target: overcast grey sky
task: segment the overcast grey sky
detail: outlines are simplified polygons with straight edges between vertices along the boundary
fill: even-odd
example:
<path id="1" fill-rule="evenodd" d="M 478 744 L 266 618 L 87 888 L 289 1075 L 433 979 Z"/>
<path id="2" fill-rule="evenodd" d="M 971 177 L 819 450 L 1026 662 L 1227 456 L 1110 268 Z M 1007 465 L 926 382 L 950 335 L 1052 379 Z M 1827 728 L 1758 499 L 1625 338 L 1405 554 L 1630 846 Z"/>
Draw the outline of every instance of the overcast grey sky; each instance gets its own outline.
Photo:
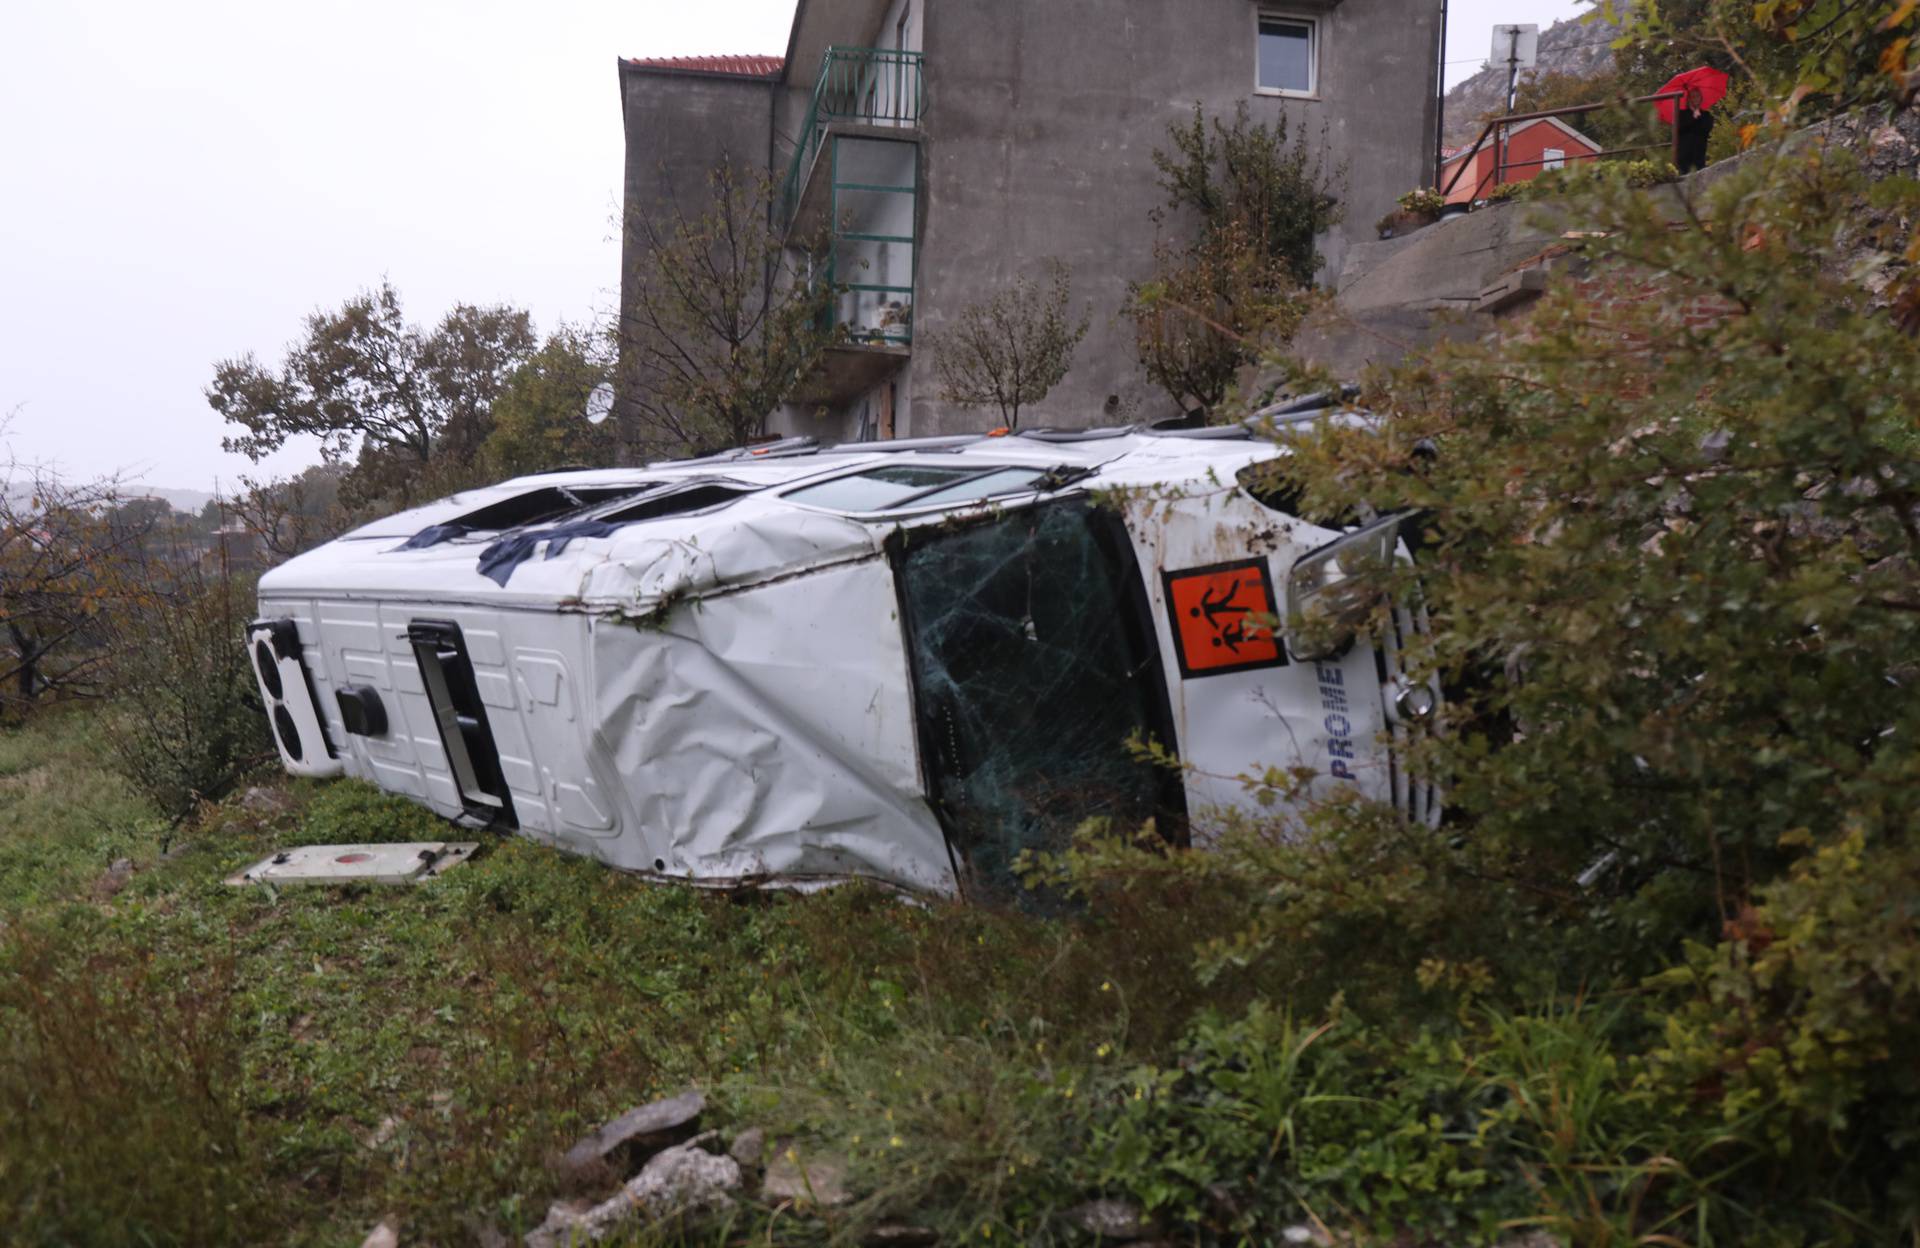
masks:
<path id="1" fill-rule="evenodd" d="M 0 413 L 16 411 L 8 437 L 13 453 L 83 476 L 130 470 L 151 486 L 210 489 L 251 466 L 218 450 L 223 428 L 201 395 L 217 359 L 251 350 L 275 364 L 305 314 L 389 276 L 413 319 L 432 322 L 454 302 L 508 302 L 530 309 L 542 329 L 607 309 L 617 280 L 617 248 L 609 235 L 622 171 L 615 56 L 783 52 L 794 0 L 729 0 L 724 5 L 668 0 L 341 0 L 315 9 L 251 0 L 13 0 L 0 4 Z M 1474 71 L 1495 22 L 1550 22 L 1585 9 L 1582 0 L 1452 0 L 1448 82 Z M 262 469 L 292 471 L 316 458 L 310 447 L 289 447 Z"/>

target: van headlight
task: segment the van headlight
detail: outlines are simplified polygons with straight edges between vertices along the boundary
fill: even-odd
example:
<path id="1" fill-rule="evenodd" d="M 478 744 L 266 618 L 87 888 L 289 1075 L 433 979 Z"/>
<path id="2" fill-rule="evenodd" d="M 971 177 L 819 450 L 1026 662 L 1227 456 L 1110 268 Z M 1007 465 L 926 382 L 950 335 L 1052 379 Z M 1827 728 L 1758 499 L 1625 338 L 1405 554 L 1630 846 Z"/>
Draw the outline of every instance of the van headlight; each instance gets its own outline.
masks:
<path id="1" fill-rule="evenodd" d="M 1416 512 L 1400 512 L 1374 521 L 1297 558 L 1287 578 L 1287 650 L 1296 662 L 1331 658 L 1343 652 L 1366 623 L 1383 592 L 1398 549 L 1400 529 Z"/>

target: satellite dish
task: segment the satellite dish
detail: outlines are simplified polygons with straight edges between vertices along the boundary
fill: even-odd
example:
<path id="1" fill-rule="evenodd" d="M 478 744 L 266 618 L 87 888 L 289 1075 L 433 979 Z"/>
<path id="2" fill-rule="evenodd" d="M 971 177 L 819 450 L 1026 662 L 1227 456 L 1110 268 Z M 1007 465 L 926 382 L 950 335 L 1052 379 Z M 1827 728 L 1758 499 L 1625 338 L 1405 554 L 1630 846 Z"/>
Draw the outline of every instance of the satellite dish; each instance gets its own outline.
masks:
<path id="1" fill-rule="evenodd" d="M 1489 63 L 1494 66 L 1507 66 L 1515 70 L 1535 67 L 1538 58 L 1539 26 L 1531 23 L 1499 25 L 1494 26 Z"/>
<path id="2" fill-rule="evenodd" d="M 585 418 L 590 424 L 599 425 L 608 417 L 614 405 L 615 397 L 613 387 L 608 383 L 603 382 L 596 386 L 588 395 L 585 405 Z"/>

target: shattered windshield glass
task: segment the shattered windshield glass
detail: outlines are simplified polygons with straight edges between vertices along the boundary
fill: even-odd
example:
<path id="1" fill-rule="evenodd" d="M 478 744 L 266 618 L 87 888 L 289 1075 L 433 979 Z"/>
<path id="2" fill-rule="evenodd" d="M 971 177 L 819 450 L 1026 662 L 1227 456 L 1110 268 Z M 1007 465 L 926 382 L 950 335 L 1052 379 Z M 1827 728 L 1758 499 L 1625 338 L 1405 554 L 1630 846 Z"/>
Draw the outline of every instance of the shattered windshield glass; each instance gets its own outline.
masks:
<path id="1" fill-rule="evenodd" d="M 1078 824 L 1096 817 L 1135 827 L 1156 814 L 1179 785 L 1130 754 L 1125 743 L 1133 736 L 1169 741 L 1158 651 L 1139 600 L 1142 589 L 1122 532 L 1083 502 L 1077 500 L 1021 510 L 973 528 L 910 530 L 898 563 L 918 704 L 919 727 L 931 793 L 979 886 L 1005 897 L 1018 892 L 1011 865 L 1022 850 L 1063 847 Z"/>

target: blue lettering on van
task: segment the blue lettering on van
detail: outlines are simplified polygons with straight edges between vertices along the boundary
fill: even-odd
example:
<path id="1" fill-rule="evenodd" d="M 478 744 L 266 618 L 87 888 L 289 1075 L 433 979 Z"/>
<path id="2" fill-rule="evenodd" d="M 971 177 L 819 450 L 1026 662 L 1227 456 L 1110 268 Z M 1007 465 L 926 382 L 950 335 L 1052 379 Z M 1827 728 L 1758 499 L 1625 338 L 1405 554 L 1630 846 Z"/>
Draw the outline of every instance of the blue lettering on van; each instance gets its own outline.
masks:
<path id="1" fill-rule="evenodd" d="M 1356 779 L 1350 764 L 1354 758 L 1353 727 L 1347 716 L 1348 705 L 1342 670 L 1318 664 L 1315 671 L 1322 708 L 1328 712 L 1323 722 L 1327 735 L 1327 751 L 1330 761 L 1329 772 L 1333 777 L 1350 780 Z"/>

